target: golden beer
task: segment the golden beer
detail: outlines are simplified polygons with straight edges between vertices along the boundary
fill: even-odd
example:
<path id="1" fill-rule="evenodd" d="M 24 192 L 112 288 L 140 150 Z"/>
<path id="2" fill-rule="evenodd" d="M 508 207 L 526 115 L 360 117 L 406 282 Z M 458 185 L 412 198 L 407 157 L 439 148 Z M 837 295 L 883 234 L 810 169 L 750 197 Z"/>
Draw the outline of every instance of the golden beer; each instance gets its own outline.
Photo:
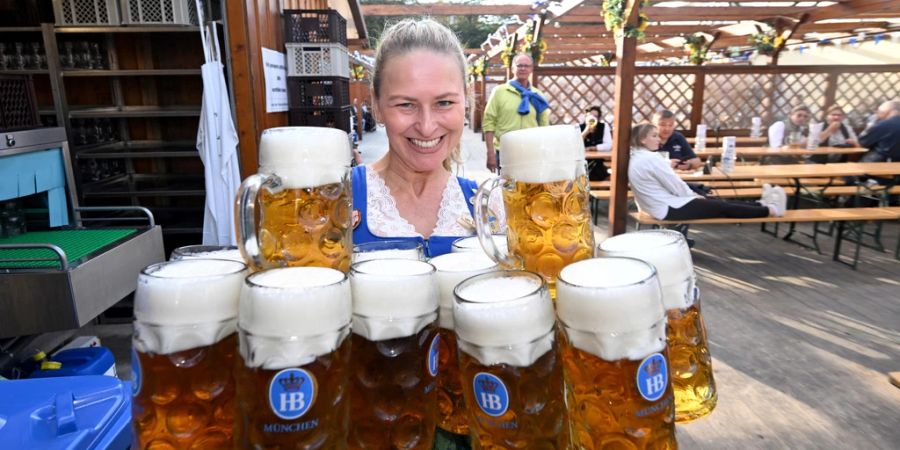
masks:
<path id="1" fill-rule="evenodd" d="M 700 310 L 699 299 L 694 304 L 685 310 L 667 310 L 668 320 L 667 338 L 676 406 L 676 421 L 682 423 L 704 417 L 712 412 L 717 402 L 717 392 L 712 369 L 712 362 L 708 347 L 706 330 Z"/>
<path id="2" fill-rule="evenodd" d="M 692 260 L 686 241 L 680 233 L 672 230 L 646 230 L 611 237 L 600 244 L 600 253 L 604 255 L 634 257 L 654 265 L 657 269 L 668 319 L 667 341 L 669 352 L 676 409 L 676 421 L 686 422 L 703 417 L 712 412 L 717 402 L 717 394 L 704 323 L 700 306 L 699 290 L 696 286 Z"/>
<path id="3" fill-rule="evenodd" d="M 440 340 L 437 332 L 438 298 L 433 266 L 423 261 L 404 259 L 374 259 L 352 264 L 350 273 L 353 301 L 353 356 L 350 380 L 351 418 L 348 449 L 415 449 L 428 450 L 432 448 L 437 420 L 437 382 Z"/>
<path id="4" fill-rule="evenodd" d="M 643 449 L 677 449 L 674 426 L 674 404 L 665 329 L 666 319 L 655 269 L 644 261 L 628 258 L 597 258 L 579 262 L 566 267 L 559 275 L 557 309 L 565 334 L 562 351 L 569 404 L 572 416 L 571 428 L 574 446 L 578 449 L 624 448 Z"/>
<path id="5" fill-rule="evenodd" d="M 344 182 L 304 189 L 285 189 L 275 193 L 264 190 L 260 193 L 259 247 L 263 260 L 267 262 L 267 267 L 286 266 L 307 266 L 328 267 L 345 272 L 349 270 L 352 248 L 351 199 L 350 184 L 348 180 Z"/>
<path id="6" fill-rule="evenodd" d="M 349 164 L 351 156 L 348 134 L 336 129 L 308 127 L 284 127 L 265 130 L 260 140 L 259 151 L 259 173 L 252 175 L 243 181 L 238 191 L 235 207 L 236 213 L 238 245 L 244 258 L 254 270 L 282 267 L 314 266 L 332 268 L 346 273 L 349 269 L 352 246 L 352 199 Z"/>
<path id="7" fill-rule="evenodd" d="M 351 431 L 348 444 L 350 449 L 394 448 L 428 450 L 432 448 L 436 423 L 436 379 L 426 373 L 430 347 L 437 338 L 437 327 L 431 324 L 412 336 L 376 341 L 371 341 L 356 334 L 352 338 L 354 355 L 350 386 L 351 410 Z"/>
<path id="8" fill-rule="evenodd" d="M 501 177 L 485 183 L 480 187 L 475 199 L 477 232 L 486 253 L 503 266 L 523 268 L 540 274 L 548 282 L 551 296 L 555 298 L 555 283 L 560 270 L 567 265 L 593 256 L 594 240 L 589 204 L 589 192 L 583 143 L 577 130 L 572 126 L 560 125 L 519 130 L 503 134 L 501 145 Z M 501 186 L 507 224 L 508 254 L 502 251 L 487 237 L 491 232 L 488 203 L 492 191 Z"/>
<path id="9" fill-rule="evenodd" d="M 132 361 L 134 449 L 162 448 L 177 449 L 232 449 L 232 437 L 235 385 L 233 377 L 236 343 L 237 300 L 246 267 L 243 263 L 221 260 L 187 260 L 151 265 L 140 273 L 135 297 L 135 314 Z"/>
<path id="10" fill-rule="evenodd" d="M 350 374 L 351 350 L 350 328 L 351 316 L 349 281 L 344 273 L 330 268 L 308 267 L 295 267 L 261 271 L 247 278 L 240 300 L 239 338 L 240 358 L 235 372 L 237 408 L 235 419 L 235 448 L 266 448 L 345 449 L 349 422 L 348 378 Z"/>
<path id="11" fill-rule="evenodd" d="M 559 336 L 556 330 L 552 303 L 543 278 L 533 272 L 503 271 L 478 275 L 461 282 L 455 290 L 454 318 L 459 349 L 460 377 L 469 417 L 470 434 L 475 449 L 567 449 L 571 443 L 563 380 L 563 367 L 558 348 Z"/>
<path id="12" fill-rule="evenodd" d="M 562 268 L 573 262 L 593 257 L 594 239 L 589 210 L 589 194 L 586 177 L 582 175 L 573 181 L 569 180 L 544 183 L 533 183 L 517 182 L 508 184 L 503 191 L 503 200 L 506 207 L 510 253 L 521 260 L 525 270 L 537 272 L 549 283 L 551 296 L 555 296 L 555 280 Z"/>
<path id="13" fill-rule="evenodd" d="M 454 434 L 467 435 L 469 431 L 467 415 L 459 366 L 456 337 L 453 331 L 441 328 L 438 333 L 440 337 L 439 357 L 438 392 L 437 404 L 439 415 L 439 427 Z"/>
<path id="14" fill-rule="evenodd" d="M 274 382 L 285 380 L 283 384 L 291 386 L 291 374 L 274 379 L 282 370 L 267 370 L 259 368 L 249 368 L 239 363 L 234 374 L 238 387 L 236 396 L 241 414 L 236 418 L 235 433 L 235 448 L 280 448 L 335 449 L 346 448 L 346 437 L 348 430 L 348 413 L 349 401 L 346 390 L 351 354 L 351 339 L 344 339 L 335 351 L 318 357 L 312 362 L 298 367 L 309 374 L 309 380 L 314 380 L 316 394 L 312 406 L 298 419 L 285 419 L 276 415 L 268 400 L 270 388 Z M 295 376 L 297 382 L 303 378 Z M 298 386 L 297 391 L 301 390 L 303 386 Z"/>

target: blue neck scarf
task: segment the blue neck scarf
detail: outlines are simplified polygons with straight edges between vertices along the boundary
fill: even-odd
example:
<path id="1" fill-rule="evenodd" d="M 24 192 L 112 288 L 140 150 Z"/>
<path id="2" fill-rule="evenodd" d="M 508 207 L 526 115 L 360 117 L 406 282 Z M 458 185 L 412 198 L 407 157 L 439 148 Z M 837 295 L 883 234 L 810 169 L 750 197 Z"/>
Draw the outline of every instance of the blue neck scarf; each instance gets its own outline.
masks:
<path id="1" fill-rule="evenodd" d="M 549 107 L 549 103 L 541 95 L 526 88 L 516 80 L 512 80 L 508 83 L 515 88 L 523 98 L 517 110 L 518 114 L 522 115 L 526 115 L 530 112 L 529 103 L 534 107 L 538 116 Z"/>

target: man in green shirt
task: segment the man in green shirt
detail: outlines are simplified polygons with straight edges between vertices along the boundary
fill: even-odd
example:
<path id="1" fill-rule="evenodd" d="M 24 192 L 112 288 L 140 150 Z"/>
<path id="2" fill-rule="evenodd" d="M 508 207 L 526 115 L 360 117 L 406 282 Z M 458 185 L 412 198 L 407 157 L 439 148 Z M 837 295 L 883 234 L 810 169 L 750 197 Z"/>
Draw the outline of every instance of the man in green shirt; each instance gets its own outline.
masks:
<path id="1" fill-rule="evenodd" d="M 531 57 L 525 54 L 517 54 L 512 62 L 515 70 L 515 79 L 497 87 L 493 90 L 485 108 L 482 126 L 487 146 L 487 168 L 491 171 L 496 171 L 498 167 L 500 137 L 508 131 L 549 125 L 549 105 L 542 92 L 530 85 L 530 76 L 533 71 L 533 61 Z"/>

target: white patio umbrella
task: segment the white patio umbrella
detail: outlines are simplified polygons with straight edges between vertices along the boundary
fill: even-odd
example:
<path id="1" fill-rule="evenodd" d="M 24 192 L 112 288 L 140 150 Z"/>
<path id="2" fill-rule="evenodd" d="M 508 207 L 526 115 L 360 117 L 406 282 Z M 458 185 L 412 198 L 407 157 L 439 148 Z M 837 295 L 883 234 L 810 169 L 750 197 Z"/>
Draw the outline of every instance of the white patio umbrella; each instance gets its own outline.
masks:
<path id="1" fill-rule="evenodd" d="M 206 193 L 202 243 L 206 245 L 235 245 L 234 214 L 233 202 L 240 180 L 237 145 L 238 137 L 232 118 L 227 86 L 224 79 L 218 40 L 218 31 L 214 23 L 208 28 L 204 25 L 202 4 L 199 0 L 195 0 L 203 45 L 205 61 L 201 68 L 203 87 L 202 106 L 196 145 L 204 166 L 205 189 Z"/>

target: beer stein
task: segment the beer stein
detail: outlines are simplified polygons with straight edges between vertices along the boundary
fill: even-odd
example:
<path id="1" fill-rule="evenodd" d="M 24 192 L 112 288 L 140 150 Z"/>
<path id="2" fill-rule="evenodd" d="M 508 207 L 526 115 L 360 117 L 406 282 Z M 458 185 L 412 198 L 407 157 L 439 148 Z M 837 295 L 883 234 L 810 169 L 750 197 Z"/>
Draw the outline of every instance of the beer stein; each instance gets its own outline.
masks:
<path id="1" fill-rule="evenodd" d="M 504 134 L 501 139 L 501 177 L 484 181 L 475 197 L 476 223 L 479 240 L 489 256 L 503 266 L 520 268 L 540 274 L 548 283 L 551 295 L 555 297 L 555 282 L 560 270 L 572 262 L 593 257 L 594 239 L 589 204 L 589 191 L 583 142 L 577 129 L 569 124 L 518 130 Z M 488 203 L 491 192 L 501 187 L 507 223 L 508 253 L 500 251 L 490 238 L 492 231 L 489 226 Z"/>
<path id="2" fill-rule="evenodd" d="M 459 238 L 452 243 L 451 252 L 457 253 L 458 252 L 471 252 L 475 251 L 479 252 L 483 252 L 484 250 L 480 243 L 478 236 L 474 236 Z M 503 234 L 494 234 L 492 237 L 495 246 L 502 250 L 500 252 L 507 252 L 507 236 Z"/>
<path id="3" fill-rule="evenodd" d="M 374 259 L 352 264 L 350 273 L 353 311 L 352 339 L 353 357 L 349 386 L 351 407 L 348 449 L 389 448 L 415 450 L 431 450 L 437 422 L 436 393 L 440 340 L 437 332 L 438 298 L 433 266 L 423 261 L 404 259 Z"/>
<path id="4" fill-rule="evenodd" d="M 674 405 L 666 339 L 666 318 L 656 271 L 650 264 L 633 258 L 610 257 L 589 259 L 571 264 L 560 271 L 556 307 L 566 338 L 562 346 L 562 360 L 564 365 L 569 407 L 572 412 L 572 433 L 574 448 L 598 448 L 667 449 L 676 447 Z"/>
<path id="5" fill-rule="evenodd" d="M 605 256 L 620 256 L 640 259 L 656 267 L 662 291 L 662 298 L 668 318 L 667 339 L 675 401 L 676 421 L 682 423 L 706 416 L 716 407 L 717 395 L 704 322 L 700 306 L 699 290 L 696 286 L 692 260 L 688 246 L 682 234 L 673 230 L 647 230 L 623 234 L 607 239 L 600 244 L 598 254 Z"/>
<path id="6" fill-rule="evenodd" d="M 483 253 L 479 245 L 474 251 L 459 252 L 440 255 L 433 258 L 429 261 L 436 269 L 435 273 L 440 297 L 439 324 L 440 345 L 439 350 L 438 397 L 439 427 L 448 432 L 463 435 L 469 435 L 468 416 L 463 397 L 460 379 L 456 340 L 453 317 L 454 289 L 462 281 L 473 276 L 488 272 L 496 269 L 496 263 Z"/>
<path id="7" fill-rule="evenodd" d="M 535 273 L 522 271 L 495 271 L 467 278 L 456 287 L 453 315 L 458 347 L 459 368 L 464 397 L 469 414 L 469 425 L 474 449 L 568 449 L 570 439 L 568 413 L 566 405 L 562 362 L 553 305 L 544 279 Z"/>
<path id="8" fill-rule="evenodd" d="M 290 266 L 311 266 L 328 267 L 347 272 L 351 263 L 352 235 L 350 170 L 351 152 L 347 134 L 337 129 L 308 127 L 283 127 L 265 130 L 260 140 L 259 151 L 259 172 L 245 179 L 237 192 L 236 209 L 238 244 L 244 257 L 254 270 Z"/>
<path id="9" fill-rule="evenodd" d="M 353 247 L 352 259 L 353 263 L 374 259 L 398 259 L 425 260 L 424 251 L 422 244 L 414 240 L 378 240 L 355 245 Z"/>
<path id="10" fill-rule="evenodd" d="M 313 448 L 332 449 L 345 448 L 348 429 L 349 400 L 347 396 L 350 356 L 351 297 L 347 274 L 333 269 L 317 267 L 290 267 L 257 272 L 247 278 L 240 297 L 239 340 L 239 358 L 235 369 L 237 414 L 235 425 L 234 448 Z"/>
<path id="11" fill-rule="evenodd" d="M 196 259 L 159 263 L 147 267 L 139 274 L 134 303 L 134 328 L 132 362 L 132 384 L 133 388 L 132 417 L 134 432 L 133 448 L 230 448 L 232 444 L 233 414 L 235 387 L 233 372 L 237 335 L 238 297 L 248 268 L 241 262 L 212 259 Z"/>
<path id="12" fill-rule="evenodd" d="M 170 257 L 171 261 L 186 259 L 222 259 L 245 262 L 239 250 L 236 246 L 200 245 L 190 245 L 175 248 Z"/>

